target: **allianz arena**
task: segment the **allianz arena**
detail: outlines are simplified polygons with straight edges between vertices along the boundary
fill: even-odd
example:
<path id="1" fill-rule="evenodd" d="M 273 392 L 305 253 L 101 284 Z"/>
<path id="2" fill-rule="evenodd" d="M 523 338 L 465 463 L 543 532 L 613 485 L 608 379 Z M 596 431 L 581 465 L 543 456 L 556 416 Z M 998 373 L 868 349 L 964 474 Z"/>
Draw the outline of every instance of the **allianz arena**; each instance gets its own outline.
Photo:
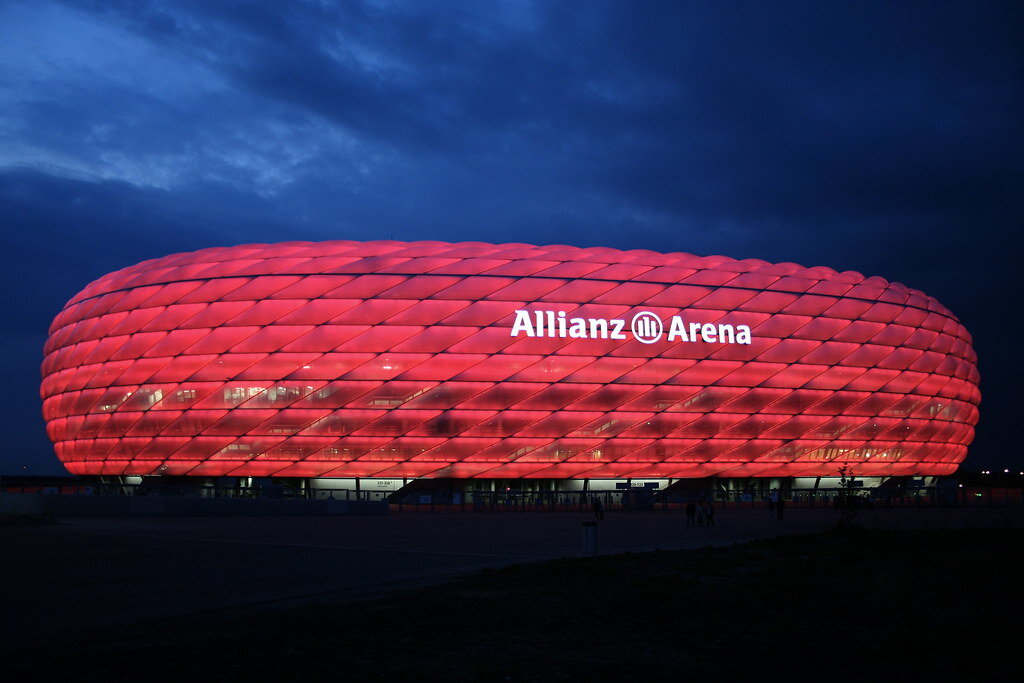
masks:
<path id="1" fill-rule="evenodd" d="M 177 254 L 141 263 L 99 278 L 68 302 L 51 326 L 42 369 L 43 413 L 58 457 L 72 474 L 237 477 L 620 480 L 722 477 L 835 477 L 839 466 L 852 465 L 859 476 L 950 475 L 965 457 L 978 419 L 979 379 L 970 336 L 954 315 L 933 298 L 896 282 L 828 268 L 675 253 L 517 244 L 334 241 L 247 245 Z"/>

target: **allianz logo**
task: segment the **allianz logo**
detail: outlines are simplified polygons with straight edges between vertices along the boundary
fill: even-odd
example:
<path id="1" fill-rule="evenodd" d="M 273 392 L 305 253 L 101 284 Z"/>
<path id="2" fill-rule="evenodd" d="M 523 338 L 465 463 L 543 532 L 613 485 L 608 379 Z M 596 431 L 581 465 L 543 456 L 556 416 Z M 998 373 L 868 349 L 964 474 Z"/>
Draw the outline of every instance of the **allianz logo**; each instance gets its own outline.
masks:
<path id="1" fill-rule="evenodd" d="M 516 336 L 580 339 L 602 339 L 627 340 L 627 321 L 622 319 L 568 317 L 564 311 L 516 310 L 510 336 Z M 673 315 L 668 325 L 667 342 L 687 342 L 702 341 L 706 343 L 751 344 L 751 331 L 749 326 L 720 323 L 686 322 L 681 315 Z M 633 316 L 629 324 L 628 332 L 638 341 L 645 344 L 653 344 L 665 337 L 665 325 L 660 317 L 649 311 L 640 311 Z"/>

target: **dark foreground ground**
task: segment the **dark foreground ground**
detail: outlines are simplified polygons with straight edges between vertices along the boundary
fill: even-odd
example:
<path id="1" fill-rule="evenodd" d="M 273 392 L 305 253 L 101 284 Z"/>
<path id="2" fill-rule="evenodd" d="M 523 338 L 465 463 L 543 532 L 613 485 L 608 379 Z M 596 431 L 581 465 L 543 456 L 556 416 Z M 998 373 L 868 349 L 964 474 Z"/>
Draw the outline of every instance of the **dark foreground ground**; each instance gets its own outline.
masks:
<path id="1" fill-rule="evenodd" d="M 510 681 L 755 680 L 872 681 L 1019 680 L 1024 614 L 1021 568 L 1024 528 L 860 530 L 789 536 L 728 546 L 553 560 L 479 571 L 457 581 L 416 587 L 373 599 L 175 617 L 19 645 L 1 652 L 4 680 L 52 679 L 91 680 L 481 680 Z"/>

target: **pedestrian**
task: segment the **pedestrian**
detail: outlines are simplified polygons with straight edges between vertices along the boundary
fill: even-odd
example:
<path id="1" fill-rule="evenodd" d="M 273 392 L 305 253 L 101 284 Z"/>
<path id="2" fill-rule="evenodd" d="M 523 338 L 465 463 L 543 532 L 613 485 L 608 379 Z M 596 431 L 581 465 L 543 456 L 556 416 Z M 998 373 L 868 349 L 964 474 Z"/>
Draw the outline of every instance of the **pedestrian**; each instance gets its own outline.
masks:
<path id="1" fill-rule="evenodd" d="M 770 513 L 770 517 L 776 517 L 776 506 L 779 499 L 778 491 L 775 488 L 770 491 L 768 503 Z"/>
<path id="2" fill-rule="evenodd" d="M 784 511 L 785 503 L 783 498 L 779 496 L 776 506 L 776 510 L 777 520 L 782 520 Z"/>
<path id="3" fill-rule="evenodd" d="M 710 527 L 715 525 L 714 520 L 714 509 L 713 502 L 709 501 L 707 504 L 705 514 L 707 526 Z"/>
<path id="4" fill-rule="evenodd" d="M 600 499 L 596 495 L 593 499 L 593 509 L 596 520 L 601 521 L 604 519 L 604 508 Z"/>
<path id="5" fill-rule="evenodd" d="M 686 522 L 686 526 L 695 526 L 696 522 L 696 505 L 692 501 L 687 503 L 685 511 L 686 516 L 687 520 Z"/>

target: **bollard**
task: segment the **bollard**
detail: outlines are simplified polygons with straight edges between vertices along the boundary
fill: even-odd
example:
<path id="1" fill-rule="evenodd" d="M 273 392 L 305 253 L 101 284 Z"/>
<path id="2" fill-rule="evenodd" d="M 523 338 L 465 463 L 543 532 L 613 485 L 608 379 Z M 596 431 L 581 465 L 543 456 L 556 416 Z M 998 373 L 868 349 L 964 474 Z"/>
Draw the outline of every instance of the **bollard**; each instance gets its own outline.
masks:
<path id="1" fill-rule="evenodd" d="M 597 530 L 597 522 L 583 522 L 583 529 L 584 533 L 583 540 L 583 554 L 587 556 L 592 556 L 597 554 L 598 547 Z"/>

